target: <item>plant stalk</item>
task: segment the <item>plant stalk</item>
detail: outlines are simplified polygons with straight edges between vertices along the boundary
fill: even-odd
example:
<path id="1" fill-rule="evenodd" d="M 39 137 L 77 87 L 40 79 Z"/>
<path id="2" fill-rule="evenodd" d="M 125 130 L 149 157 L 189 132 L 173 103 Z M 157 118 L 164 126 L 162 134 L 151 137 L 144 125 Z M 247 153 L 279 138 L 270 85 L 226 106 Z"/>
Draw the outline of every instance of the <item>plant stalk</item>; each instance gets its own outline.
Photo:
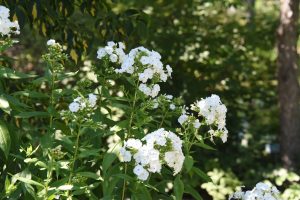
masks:
<path id="1" fill-rule="evenodd" d="M 70 170 L 70 174 L 68 180 L 68 185 L 71 185 L 72 180 L 74 173 L 75 162 L 76 162 L 78 154 L 79 145 L 80 133 L 80 129 L 81 127 L 79 126 L 76 139 L 75 148 L 73 159 Z M 69 191 L 68 190 L 67 195 L 69 195 Z"/>

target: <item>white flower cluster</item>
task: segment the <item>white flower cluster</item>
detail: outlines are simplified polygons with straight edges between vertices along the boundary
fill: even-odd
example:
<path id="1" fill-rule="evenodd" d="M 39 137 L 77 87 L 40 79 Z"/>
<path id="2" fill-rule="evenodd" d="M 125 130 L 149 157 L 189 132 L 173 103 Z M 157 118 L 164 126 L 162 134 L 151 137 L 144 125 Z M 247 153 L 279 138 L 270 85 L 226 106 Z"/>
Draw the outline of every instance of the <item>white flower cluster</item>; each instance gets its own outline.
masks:
<path id="1" fill-rule="evenodd" d="M 280 200 L 279 196 L 279 192 L 278 189 L 274 186 L 270 186 L 267 184 L 260 182 L 261 183 L 257 183 L 255 187 L 252 190 L 248 191 L 245 192 L 241 191 L 236 192 L 229 197 L 229 200 L 237 199 L 242 200 Z"/>
<path id="2" fill-rule="evenodd" d="M 120 150 L 120 156 L 122 162 L 130 162 L 133 158 L 135 162 L 135 166 L 133 170 L 134 174 L 136 174 L 138 178 L 143 181 L 147 180 L 149 176 L 149 173 L 161 173 L 162 165 L 165 164 L 174 170 L 173 176 L 181 171 L 183 164 L 185 158 L 182 151 L 182 140 L 176 135 L 172 132 L 162 128 L 148 134 L 141 140 L 131 138 L 124 142 L 124 146 Z M 142 143 L 145 142 L 145 144 Z"/>
<path id="3" fill-rule="evenodd" d="M 199 117 L 203 117 L 204 121 L 204 125 L 205 124 L 210 126 L 210 130 L 208 132 L 210 133 L 211 137 L 216 136 L 220 136 L 224 144 L 227 140 L 228 136 L 228 131 L 225 126 L 226 124 L 226 114 L 227 110 L 226 106 L 222 103 L 219 96 L 214 94 L 211 96 L 196 102 L 191 105 L 191 110 L 197 112 Z M 183 109 L 182 115 L 178 118 L 178 122 L 183 126 L 188 123 L 193 123 L 193 125 L 196 129 L 200 127 L 201 125 L 200 121 L 193 116 L 190 115 L 192 114 L 187 113 L 185 109 Z M 217 127 L 215 131 L 212 125 L 214 125 Z"/>
<path id="4" fill-rule="evenodd" d="M 201 125 L 200 121 L 193 116 L 191 114 L 187 113 L 186 108 L 183 108 L 182 113 L 182 115 L 178 118 L 178 122 L 183 126 L 189 123 L 191 123 L 195 129 L 199 129 Z"/>
<path id="5" fill-rule="evenodd" d="M 163 94 L 152 100 L 153 107 L 151 108 L 156 109 L 157 109 L 159 105 L 159 104 L 163 104 L 167 103 L 167 106 L 168 104 L 170 110 L 175 110 L 176 108 L 176 106 L 172 100 L 173 100 L 173 96 L 171 95 L 169 95 Z"/>
<path id="6" fill-rule="evenodd" d="M 50 46 L 56 46 L 60 47 L 62 46 L 53 39 L 49 39 L 47 42 L 47 45 Z"/>
<path id="7" fill-rule="evenodd" d="M 7 8 L 3 6 L 0 6 L 0 35 L 5 36 L 10 36 L 12 34 L 18 34 L 20 33 L 19 28 L 20 30 L 19 25 L 17 21 L 10 21 L 9 17 L 10 13 L 10 10 Z"/>
<path id="8" fill-rule="evenodd" d="M 138 47 L 133 49 L 127 54 L 124 53 L 125 45 L 119 42 L 117 48 L 117 44 L 113 42 L 108 42 L 106 47 L 98 49 L 97 56 L 98 59 L 101 59 L 107 55 L 109 56 L 110 61 L 115 63 L 117 62 L 121 64 L 121 68 L 115 70 L 116 73 L 127 73 L 138 78 L 141 83 L 139 86 L 139 90 L 144 93 L 144 94 L 153 98 L 157 96 L 160 90 L 160 86 L 156 83 L 161 82 L 166 82 L 169 76 L 170 78 L 172 73 L 172 68 L 168 65 L 164 66 L 161 60 L 161 56 L 158 52 L 149 50 L 144 47 Z"/>
<path id="9" fill-rule="evenodd" d="M 208 132 L 213 136 L 214 136 L 221 132 L 221 138 L 223 142 L 226 142 L 227 140 L 228 135 L 228 131 L 225 126 L 226 126 L 226 116 L 227 110 L 226 106 L 222 103 L 219 96 L 214 94 L 211 96 L 196 102 L 191 106 L 191 109 L 199 113 L 198 114 L 198 115 L 204 118 L 206 124 L 209 125 L 216 125 L 218 130 L 214 130 L 212 129 Z"/>
<path id="10" fill-rule="evenodd" d="M 149 50 L 143 47 L 138 47 L 131 50 L 128 55 L 126 55 L 125 59 L 120 68 L 115 70 L 118 73 L 123 73 L 136 74 L 140 82 L 143 82 L 139 86 L 139 90 L 144 93 L 144 94 L 153 98 L 157 96 L 160 90 L 160 86 L 156 82 L 166 82 L 169 76 L 170 78 L 172 73 L 172 69 L 168 64 L 165 70 L 163 64 L 161 61 L 161 56 L 158 52 Z"/>
<path id="11" fill-rule="evenodd" d="M 219 96 L 214 94 L 211 96 L 196 102 L 192 106 L 192 110 L 198 111 L 199 112 L 199 116 L 204 116 L 205 120 L 208 125 L 216 124 L 218 127 L 218 129 L 227 129 L 225 128 L 226 122 L 226 114 L 227 110 L 226 106 L 222 103 Z"/>
<path id="12" fill-rule="evenodd" d="M 82 110 L 88 107 L 89 108 L 94 108 L 96 105 L 97 100 L 97 96 L 93 94 L 89 94 L 88 97 L 88 99 L 82 98 L 83 97 L 78 97 L 75 99 L 73 101 L 69 106 L 69 110 L 74 113 L 79 112 L 77 111 Z"/>
<path id="13" fill-rule="evenodd" d="M 114 63 L 122 64 L 124 60 L 126 54 L 124 52 L 125 47 L 124 43 L 120 42 L 116 43 L 112 41 L 107 42 L 107 44 L 108 45 L 103 48 L 99 48 L 97 52 L 97 57 L 98 59 L 102 59 L 103 57 L 108 56 L 110 61 Z"/>

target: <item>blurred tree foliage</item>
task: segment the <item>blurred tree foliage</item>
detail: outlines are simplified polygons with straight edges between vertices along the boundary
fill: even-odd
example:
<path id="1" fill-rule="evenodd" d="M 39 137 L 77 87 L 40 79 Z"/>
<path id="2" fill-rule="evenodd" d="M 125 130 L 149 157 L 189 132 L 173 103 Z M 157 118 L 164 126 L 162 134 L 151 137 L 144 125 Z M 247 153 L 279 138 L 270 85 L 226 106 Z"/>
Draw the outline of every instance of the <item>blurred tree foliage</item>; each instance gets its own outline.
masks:
<path id="1" fill-rule="evenodd" d="M 275 151 L 278 140 L 278 111 L 276 90 L 277 90 L 275 54 L 275 34 L 279 14 L 277 1 L 267 0 L 256 1 L 255 16 L 250 20 L 246 1 L 230 0 L 161 0 L 157 1 L 121 0 L 102 1 L 90 0 L 38 0 L 34 1 L 26 0 L 0 0 L 0 4 L 8 6 L 14 14 L 27 36 L 20 44 L 39 48 L 40 43 L 50 38 L 57 39 L 66 45 L 71 56 L 80 66 L 83 60 L 94 59 L 97 47 L 103 45 L 107 40 L 123 41 L 131 47 L 141 45 L 158 50 L 175 71 L 174 78 L 166 87 L 176 95 L 183 95 L 186 103 L 190 103 L 211 93 L 215 93 L 221 96 L 222 100 L 228 106 L 228 128 L 230 133 L 229 142 L 219 147 L 218 151 L 199 152 L 198 165 L 205 166 L 207 170 L 213 172 L 215 168 L 221 168 L 228 172 L 226 181 L 231 174 L 246 185 L 252 185 L 263 178 L 266 172 L 271 171 L 280 165 L 279 153 Z M 201 186 L 201 180 L 193 179 L 190 184 Z M 209 159 L 211 155 L 218 156 L 215 160 Z"/>
<path id="2" fill-rule="evenodd" d="M 107 39 L 114 40 L 123 40 L 128 43 L 132 43 L 132 41 L 139 41 L 147 33 L 148 27 L 148 15 L 141 11 L 129 8 L 123 8 L 124 5 L 108 1 L 86 0 L 56 0 L 52 1 L 44 0 L 39 0 L 35 1 L 31 0 L 4 0 L 0 3 L 9 7 L 14 17 L 18 19 L 21 27 L 29 25 L 31 29 L 39 31 L 42 36 L 58 38 L 66 44 L 73 59 L 76 60 L 84 53 L 89 52 L 98 45 L 102 45 Z"/>

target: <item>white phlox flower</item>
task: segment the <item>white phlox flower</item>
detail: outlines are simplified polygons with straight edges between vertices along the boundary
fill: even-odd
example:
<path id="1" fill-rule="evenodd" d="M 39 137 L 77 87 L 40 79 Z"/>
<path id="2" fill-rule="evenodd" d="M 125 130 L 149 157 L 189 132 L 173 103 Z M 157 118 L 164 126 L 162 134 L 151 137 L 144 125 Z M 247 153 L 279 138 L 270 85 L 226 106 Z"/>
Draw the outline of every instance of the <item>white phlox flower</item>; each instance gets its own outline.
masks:
<path id="1" fill-rule="evenodd" d="M 115 70 L 116 73 L 126 73 L 131 75 L 137 78 L 141 82 L 139 86 L 139 90 L 144 94 L 153 98 L 157 96 L 160 90 L 160 86 L 156 83 L 161 82 L 166 82 L 169 76 L 170 78 L 172 73 L 172 68 L 168 65 L 164 66 L 161 60 L 161 56 L 158 52 L 149 50 L 142 46 L 132 49 L 128 54 L 124 56 L 124 58 L 121 63 L 121 67 Z M 106 49 L 106 51 L 99 49 L 98 57 L 103 57 L 108 54 Z M 108 46 L 111 52 L 112 47 Z"/>
<path id="2" fill-rule="evenodd" d="M 228 131 L 226 127 L 226 116 L 227 110 L 226 106 L 222 103 L 219 96 L 214 94 L 209 97 L 200 100 L 191 105 L 191 110 L 192 110 L 198 113 L 198 116 L 203 118 L 206 125 L 208 125 L 211 127 L 216 127 L 216 130 L 212 129 L 208 132 L 211 134 L 211 139 L 215 136 L 220 137 L 224 143 L 227 141 L 228 135 Z"/>
<path id="3" fill-rule="evenodd" d="M 78 112 L 78 111 L 86 109 L 86 108 L 93 109 L 96 107 L 97 97 L 95 94 L 90 93 L 88 96 L 88 98 L 79 97 L 75 98 L 71 104 L 69 104 L 69 110 L 74 113 Z"/>
<path id="4" fill-rule="evenodd" d="M 175 110 L 176 106 L 174 104 L 170 104 L 169 108 L 172 110 Z"/>
<path id="5" fill-rule="evenodd" d="M 157 96 L 150 101 L 152 101 L 152 105 L 153 105 L 152 109 L 154 109 L 158 108 L 159 105 L 164 106 L 168 106 L 165 108 L 172 110 L 170 111 L 174 111 L 176 108 L 176 106 L 177 102 L 172 100 L 173 98 L 173 96 L 171 95 L 162 94 Z M 146 85 L 141 86 L 143 87 Z"/>
<path id="6" fill-rule="evenodd" d="M 162 165 L 164 164 L 173 169 L 175 175 L 181 171 L 183 164 L 185 158 L 182 151 L 182 140 L 174 133 L 166 130 L 162 128 L 148 134 L 140 140 L 131 138 L 124 142 L 124 144 L 120 151 L 119 155 L 122 162 L 131 162 L 133 157 L 135 166 L 134 168 L 134 172 L 141 181 L 147 180 L 150 173 L 161 173 Z"/>
<path id="7" fill-rule="evenodd" d="M 256 185 L 252 190 L 246 191 L 238 191 L 229 196 L 229 200 L 280 200 L 280 196 L 279 198 L 280 193 L 276 187 L 265 183 L 260 182 L 256 184 Z"/>
<path id="8" fill-rule="evenodd" d="M 78 112 L 80 108 L 80 104 L 76 102 L 72 102 L 69 106 L 69 110 L 72 112 Z"/>
<path id="9" fill-rule="evenodd" d="M 106 56 L 108 56 L 108 58 L 112 63 L 116 63 L 120 64 L 124 62 L 123 61 L 126 55 L 124 51 L 125 47 L 125 45 L 121 42 L 116 43 L 112 41 L 108 41 L 110 42 L 107 42 L 107 46 L 99 48 L 98 47 L 97 53 L 97 57 L 98 59 L 102 59 Z"/>
<path id="10" fill-rule="evenodd" d="M 184 114 L 183 114 L 178 118 L 178 122 L 182 125 L 188 120 L 188 115 Z"/>
<path id="11" fill-rule="evenodd" d="M 7 8 L 3 6 L 0 6 L 0 36 L 6 36 L 10 37 L 11 34 L 20 34 L 20 29 L 19 25 L 17 21 L 10 21 L 9 16 L 10 10 Z"/>
<path id="12" fill-rule="evenodd" d="M 47 42 L 48 47 L 49 46 L 52 46 L 56 44 L 56 41 L 53 39 L 49 39 Z"/>

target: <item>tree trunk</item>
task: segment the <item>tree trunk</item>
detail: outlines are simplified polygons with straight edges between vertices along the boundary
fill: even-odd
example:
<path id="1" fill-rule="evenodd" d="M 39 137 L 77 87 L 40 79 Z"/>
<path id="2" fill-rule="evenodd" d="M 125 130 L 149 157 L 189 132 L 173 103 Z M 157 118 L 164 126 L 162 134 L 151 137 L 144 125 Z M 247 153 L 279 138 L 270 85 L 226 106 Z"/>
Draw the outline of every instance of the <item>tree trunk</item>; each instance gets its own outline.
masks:
<path id="1" fill-rule="evenodd" d="M 300 92 L 298 80 L 298 68 L 297 41 L 298 39 L 297 26 L 299 11 L 299 0 L 280 0 L 280 23 L 277 32 L 277 44 L 278 56 L 277 60 L 278 66 L 278 72 L 279 96 L 281 136 L 280 143 L 281 141 L 281 157 L 284 167 L 290 169 L 294 169 L 299 164 L 300 156 L 300 110 L 299 108 Z"/>

